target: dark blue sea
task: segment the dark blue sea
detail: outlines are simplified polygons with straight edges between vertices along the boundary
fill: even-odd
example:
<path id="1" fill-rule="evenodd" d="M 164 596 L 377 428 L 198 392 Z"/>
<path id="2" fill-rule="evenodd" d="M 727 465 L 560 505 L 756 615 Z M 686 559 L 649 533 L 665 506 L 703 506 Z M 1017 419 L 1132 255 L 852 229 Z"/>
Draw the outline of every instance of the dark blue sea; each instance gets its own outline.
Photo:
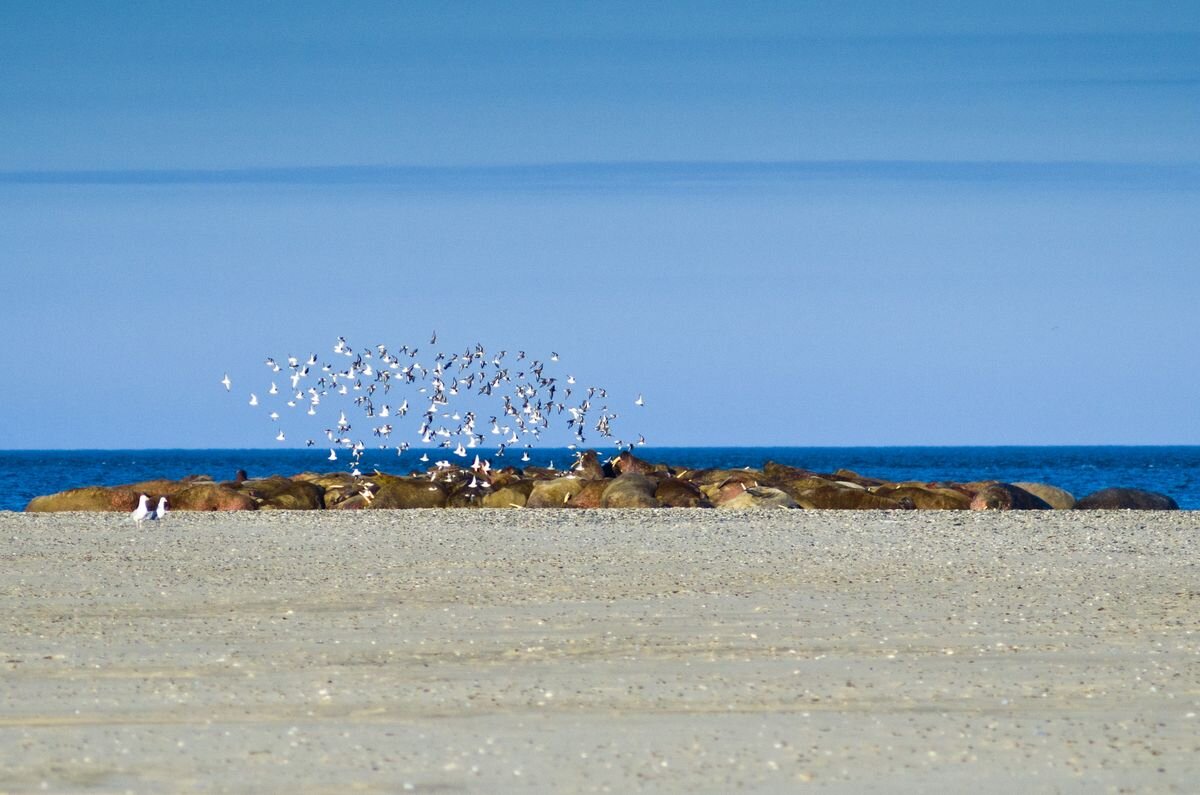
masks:
<path id="1" fill-rule="evenodd" d="M 1171 495 L 1183 509 L 1200 509 L 1200 446 L 1052 447 L 879 447 L 641 448 L 636 452 L 643 458 L 692 468 L 758 466 L 768 459 L 825 473 L 844 467 L 865 475 L 893 480 L 944 481 L 998 480 L 1047 482 L 1081 497 L 1100 488 L 1119 486 L 1149 489 Z M 342 462 L 329 462 L 327 449 L 245 450 L 178 450 L 0 451 L 0 510 L 21 511 L 32 497 L 87 485 L 116 485 L 161 477 L 175 479 L 191 474 L 207 474 L 218 480 L 232 479 L 240 468 L 253 477 L 309 471 L 338 471 Z M 428 466 L 418 461 L 419 451 L 400 456 L 387 452 L 368 452 L 360 469 L 402 473 Z M 573 453 L 565 449 L 531 450 L 531 465 L 566 467 L 573 461 Z M 517 456 L 511 454 L 492 463 L 522 466 Z"/>

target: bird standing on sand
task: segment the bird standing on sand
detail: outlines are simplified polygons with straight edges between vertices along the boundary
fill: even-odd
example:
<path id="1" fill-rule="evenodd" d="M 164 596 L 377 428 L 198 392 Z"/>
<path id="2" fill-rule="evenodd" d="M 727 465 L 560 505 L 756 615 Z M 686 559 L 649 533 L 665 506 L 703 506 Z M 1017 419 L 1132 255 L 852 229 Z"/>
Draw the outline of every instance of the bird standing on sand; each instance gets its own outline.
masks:
<path id="1" fill-rule="evenodd" d="M 154 520 L 159 520 L 164 519 L 168 512 L 166 496 L 160 496 L 156 509 L 151 512 L 147 518 Z"/>
<path id="2" fill-rule="evenodd" d="M 150 513 L 148 506 L 149 497 L 145 494 L 141 494 L 139 498 L 139 503 L 132 513 L 131 516 L 135 523 L 140 524 Z"/>

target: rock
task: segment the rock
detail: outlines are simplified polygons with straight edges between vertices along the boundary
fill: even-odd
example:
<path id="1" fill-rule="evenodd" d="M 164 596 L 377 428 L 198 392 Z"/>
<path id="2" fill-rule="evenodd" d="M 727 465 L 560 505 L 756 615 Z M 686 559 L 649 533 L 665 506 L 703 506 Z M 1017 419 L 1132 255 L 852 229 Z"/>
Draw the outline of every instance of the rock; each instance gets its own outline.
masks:
<path id="1" fill-rule="evenodd" d="M 1054 509 L 1061 510 L 1068 510 L 1074 508 L 1076 504 L 1076 499 L 1071 493 L 1050 484 L 1027 482 L 1014 482 L 1013 485 L 1026 491 L 1042 499 Z"/>
<path id="2" fill-rule="evenodd" d="M 94 511 L 116 511 L 131 512 L 138 505 L 140 493 L 126 487 L 112 487 L 90 486 L 63 491 L 53 494 L 34 497 L 25 508 L 25 512 Z"/>
<path id="3" fill-rule="evenodd" d="M 1179 506 L 1174 499 L 1161 493 L 1131 488 L 1106 488 L 1085 496 L 1076 502 L 1075 508 L 1082 510 L 1134 509 L 1139 510 L 1179 510 Z"/>
<path id="4" fill-rule="evenodd" d="M 492 508 L 520 508 L 526 506 L 534 484 L 528 481 L 514 481 L 498 488 L 494 488 L 484 495 L 482 502 L 483 507 Z"/>
<path id="5" fill-rule="evenodd" d="M 560 508 L 565 507 L 570 499 L 580 492 L 583 487 L 584 481 L 574 477 L 559 477 L 553 479 L 533 481 L 525 506 L 531 508 Z"/>
<path id="6" fill-rule="evenodd" d="M 976 493 L 970 503 L 970 510 L 1009 510 L 1050 509 L 1050 505 L 1044 500 L 1027 491 L 1009 483 L 993 483 L 986 486 Z"/>
<path id="7" fill-rule="evenodd" d="M 676 478 L 664 478 L 658 482 L 654 495 L 655 499 L 665 507 L 693 507 L 712 508 L 712 504 L 699 488 L 693 484 Z"/>
<path id="8" fill-rule="evenodd" d="M 312 510 L 325 508 L 324 489 L 311 482 L 304 480 L 294 480 L 278 476 L 273 476 L 265 479 L 256 479 L 243 481 L 240 490 L 254 498 L 260 510 L 278 509 L 297 510 Z"/>
<path id="9" fill-rule="evenodd" d="M 655 496 L 656 482 L 642 473 L 628 472 L 608 482 L 600 501 L 600 508 L 652 508 L 661 507 Z"/>
<path id="10" fill-rule="evenodd" d="M 446 507 L 447 495 L 440 484 L 430 481 L 427 477 L 413 478 L 399 478 L 391 477 L 384 479 L 374 478 L 381 481 L 373 499 L 366 506 L 370 509 L 398 509 L 439 508 Z"/>
<path id="11" fill-rule="evenodd" d="M 971 497 L 962 492 L 948 488 L 919 485 L 896 485 L 877 487 L 874 493 L 903 503 L 906 499 L 913 508 L 924 510 L 966 510 L 970 507 Z"/>
<path id="12" fill-rule="evenodd" d="M 787 493 L 777 488 L 762 486 L 758 487 L 751 487 L 718 505 L 719 509 L 741 510 L 754 509 L 799 508 L 799 504 Z"/>
<path id="13" fill-rule="evenodd" d="M 873 493 L 859 486 L 845 486 L 830 482 L 800 491 L 793 496 L 800 507 L 808 509 L 871 509 L 875 510 L 894 509 L 902 509 L 908 507 L 899 500 Z"/>
<path id="14" fill-rule="evenodd" d="M 229 485 L 206 482 L 198 482 L 189 485 L 175 493 L 170 499 L 172 510 L 185 511 L 211 511 L 254 510 L 258 509 L 258 503 L 251 495 Z"/>

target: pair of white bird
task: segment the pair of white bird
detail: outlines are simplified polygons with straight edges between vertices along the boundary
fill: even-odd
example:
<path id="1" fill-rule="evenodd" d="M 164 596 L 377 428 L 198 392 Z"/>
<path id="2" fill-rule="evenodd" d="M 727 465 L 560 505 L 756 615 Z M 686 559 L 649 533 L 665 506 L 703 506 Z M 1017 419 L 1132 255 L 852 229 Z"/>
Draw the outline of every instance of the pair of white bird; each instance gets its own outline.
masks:
<path id="1" fill-rule="evenodd" d="M 158 520 L 164 518 L 168 511 L 166 497 L 160 497 L 157 507 L 153 510 L 148 507 L 149 496 L 142 494 L 139 499 L 139 505 L 131 514 L 134 521 L 139 524 L 144 520 Z"/>

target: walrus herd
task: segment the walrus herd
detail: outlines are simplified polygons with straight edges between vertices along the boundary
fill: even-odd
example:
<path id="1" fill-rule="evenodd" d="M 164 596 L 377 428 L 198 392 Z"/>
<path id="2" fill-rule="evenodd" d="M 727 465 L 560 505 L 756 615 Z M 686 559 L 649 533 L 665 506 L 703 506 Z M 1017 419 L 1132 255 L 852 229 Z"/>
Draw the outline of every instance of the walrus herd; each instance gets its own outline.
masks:
<path id="1" fill-rule="evenodd" d="M 118 486 L 90 486 L 33 498 L 25 511 L 133 511 L 144 493 L 153 501 L 165 497 L 173 511 L 464 508 L 633 508 L 957 510 L 1092 509 L 1178 510 L 1178 504 L 1168 495 L 1139 489 L 1107 488 L 1079 498 L 1060 488 L 1044 483 L 982 481 L 970 482 L 893 482 L 842 469 L 826 474 L 768 461 L 758 468 L 722 469 L 688 469 L 644 460 L 627 451 L 603 463 L 594 450 L 579 454 L 575 465 L 568 471 L 537 467 L 491 469 L 486 463 L 467 467 L 442 462 L 427 470 L 398 475 L 376 471 L 368 475 L 305 472 L 288 477 L 276 475 L 219 482 L 208 476 L 194 475 L 178 480 L 159 479 Z"/>

